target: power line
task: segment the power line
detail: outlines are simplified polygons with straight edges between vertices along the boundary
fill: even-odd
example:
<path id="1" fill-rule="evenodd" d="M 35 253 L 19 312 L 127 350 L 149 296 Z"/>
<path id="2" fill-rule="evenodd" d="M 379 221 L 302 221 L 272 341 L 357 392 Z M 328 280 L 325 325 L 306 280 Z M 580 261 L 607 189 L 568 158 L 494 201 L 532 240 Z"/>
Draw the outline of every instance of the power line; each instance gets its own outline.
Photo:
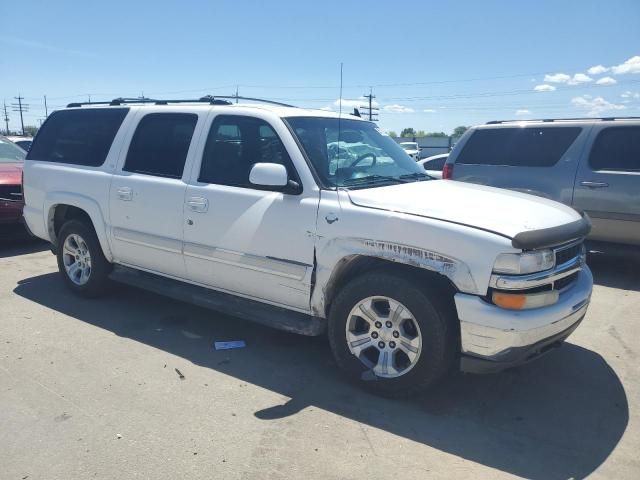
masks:
<path id="1" fill-rule="evenodd" d="M 29 105 L 27 104 L 23 104 L 22 101 L 25 98 L 19 95 L 17 97 L 13 97 L 19 102 L 17 104 L 15 103 L 12 104 L 13 110 L 19 112 L 20 114 L 21 125 L 22 135 L 24 135 L 24 129 L 23 112 L 28 112 Z"/>
<path id="2" fill-rule="evenodd" d="M 364 98 L 368 99 L 368 106 L 360 106 L 361 109 L 365 110 L 365 115 L 368 115 L 370 121 L 378 121 L 378 113 L 379 109 L 377 107 L 373 107 L 373 99 L 377 97 L 372 94 L 372 87 L 370 87 L 370 91 L 368 95 L 363 95 Z"/>
<path id="3" fill-rule="evenodd" d="M 6 134 L 8 135 L 10 134 L 9 129 L 9 119 L 8 115 L 6 102 L 3 102 L 4 118 L 6 129 Z"/>

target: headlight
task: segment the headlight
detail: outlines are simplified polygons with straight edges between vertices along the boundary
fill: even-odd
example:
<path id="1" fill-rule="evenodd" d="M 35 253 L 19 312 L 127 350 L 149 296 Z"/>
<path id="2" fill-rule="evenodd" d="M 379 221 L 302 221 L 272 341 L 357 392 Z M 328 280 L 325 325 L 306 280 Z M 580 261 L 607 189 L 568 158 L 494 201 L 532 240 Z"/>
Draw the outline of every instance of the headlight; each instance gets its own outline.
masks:
<path id="1" fill-rule="evenodd" d="M 494 265 L 493 271 L 497 273 L 520 275 L 544 271 L 553 268 L 555 264 L 555 257 L 552 250 L 539 250 L 541 251 L 526 252 L 519 254 L 515 253 L 509 254 L 500 254 L 497 258 Z"/>

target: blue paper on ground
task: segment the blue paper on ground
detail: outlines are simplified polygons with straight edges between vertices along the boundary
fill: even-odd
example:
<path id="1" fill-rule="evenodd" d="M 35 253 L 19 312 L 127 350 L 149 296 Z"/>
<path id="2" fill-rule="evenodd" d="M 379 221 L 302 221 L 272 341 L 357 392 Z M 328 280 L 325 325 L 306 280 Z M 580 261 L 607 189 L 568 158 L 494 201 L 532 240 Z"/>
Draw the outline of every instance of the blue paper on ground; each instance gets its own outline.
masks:
<path id="1" fill-rule="evenodd" d="M 224 350 L 231 349 L 242 348 L 246 347 L 246 343 L 242 340 L 237 340 L 239 341 L 226 341 L 214 342 L 214 348 L 217 350 Z"/>

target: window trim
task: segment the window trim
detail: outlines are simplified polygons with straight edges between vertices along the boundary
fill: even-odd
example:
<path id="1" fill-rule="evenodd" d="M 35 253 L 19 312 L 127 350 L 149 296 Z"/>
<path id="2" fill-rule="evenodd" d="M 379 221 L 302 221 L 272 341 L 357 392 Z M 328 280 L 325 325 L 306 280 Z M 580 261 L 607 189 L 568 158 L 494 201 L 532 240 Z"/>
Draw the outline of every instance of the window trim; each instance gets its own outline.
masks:
<path id="1" fill-rule="evenodd" d="M 207 131 L 203 133 L 202 149 L 199 153 L 200 157 L 196 172 L 195 181 L 199 186 L 206 186 L 211 185 L 216 186 L 247 189 L 249 190 L 277 192 L 289 195 L 301 195 L 304 190 L 303 184 L 301 180 L 290 153 L 274 125 L 270 121 L 258 116 L 239 114 L 231 114 L 221 113 L 214 116 Z M 245 119 L 247 118 L 263 122 L 270 127 L 281 144 L 288 157 L 288 165 L 284 165 L 289 173 L 289 181 L 295 182 L 298 186 L 289 185 L 282 187 L 278 187 L 262 186 L 250 184 L 249 185 L 229 184 L 205 181 L 202 180 L 202 171 L 204 164 L 204 157 L 208 142 L 213 129 L 223 121 L 230 119 Z M 282 122 L 287 126 L 286 122 Z"/>
<path id="2" fill-rule="evenodd" d="M 187 173 L 187 169 L 189 160 L 189 153 L 193 146 L 196 139 L 196 135 L 198 124 L 200 117 L 197 113 L 191 112 L 175 111 L 166 111 L 158 112 L 150 111 L 144 113 L 136 122 L 135 126 L 132 130 L 131 137 L 129 140 L 128 145 L 124 154 L 124 160 L 121 168 L 121 172 L 125 172 L 131 174 L 143 175 L 151 177 L 166 178 L 168 179 L 179 180 L 183 179 Z M 178 176 L 127 169 L 127 163 L 129 159 L 130 150 L 141 123 L 148 117 L 153 116 L 166 116 L 164 115 L 185 116 L 194 117 L 195 119 L 193 130 L 182 168 L 182 173 Z"/>
<path id="3" fill-rule="evenodd" d="M 598 168 L 594 167 L 593 163 L 594 151 L 598 141 L 603 134 L 610 130 L 636 129 L 640 132 L 640 125 L 612 125 L 603 128 L 598 131 L 591 145 L 588 158 L 588 166 L 591 171 L 596 172 L 615 172 L 636 174 L 640 174 L 640 168 L 634 170 L 632 169 L 608 168 Z"/>

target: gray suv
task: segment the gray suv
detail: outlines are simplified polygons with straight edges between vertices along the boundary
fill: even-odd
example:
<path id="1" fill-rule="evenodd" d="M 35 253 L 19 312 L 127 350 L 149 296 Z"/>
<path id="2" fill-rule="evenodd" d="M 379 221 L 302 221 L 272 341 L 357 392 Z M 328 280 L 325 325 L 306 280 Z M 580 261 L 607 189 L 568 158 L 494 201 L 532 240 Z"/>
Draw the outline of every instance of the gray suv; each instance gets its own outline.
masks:
<path id="1" fill-rule="evenodd" d="M 460 140 L 447 160 L 443 172 L 443 178 L 509 189 L 532 194 L 562 202 L 578 210 L 587 212 L 594 225 L 589 239 L 640 246 L 640 117 L 629 118 L 615 118 L 515 121 L 497 121 L 471 128 Z"/>

